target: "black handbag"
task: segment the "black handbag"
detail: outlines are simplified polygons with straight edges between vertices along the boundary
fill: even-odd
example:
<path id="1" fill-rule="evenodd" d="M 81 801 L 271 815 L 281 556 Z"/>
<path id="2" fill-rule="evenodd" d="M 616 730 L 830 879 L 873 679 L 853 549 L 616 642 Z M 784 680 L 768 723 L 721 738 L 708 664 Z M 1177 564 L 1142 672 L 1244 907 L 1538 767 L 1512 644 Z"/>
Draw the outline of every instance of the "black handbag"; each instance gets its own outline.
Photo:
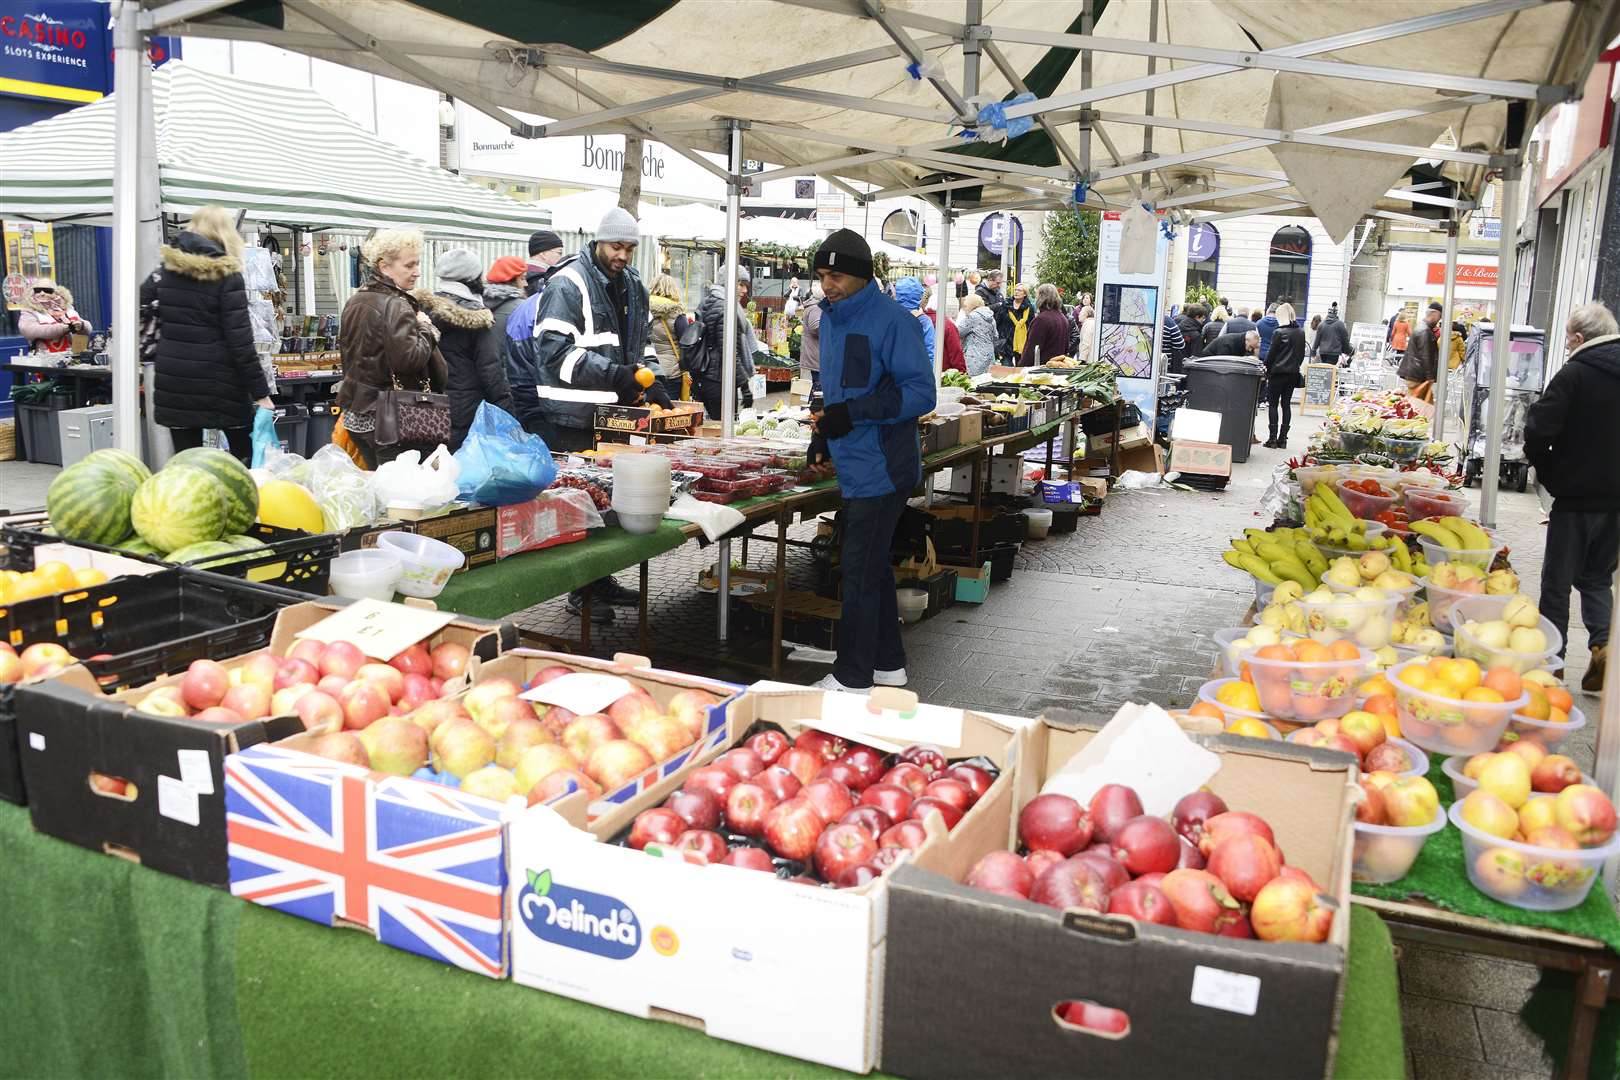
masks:
<path id="1" fill-rule="evenodd" d="M 376 421 L 374 440 L 378 446 L 428 450 L 449 442 L 451 435 L 449 396 L 431 392 L 427 383 L 419 390 L 401 389 L 397 377 L 393 380 L 393 388 L 379 392 L 375 411 Z"/>

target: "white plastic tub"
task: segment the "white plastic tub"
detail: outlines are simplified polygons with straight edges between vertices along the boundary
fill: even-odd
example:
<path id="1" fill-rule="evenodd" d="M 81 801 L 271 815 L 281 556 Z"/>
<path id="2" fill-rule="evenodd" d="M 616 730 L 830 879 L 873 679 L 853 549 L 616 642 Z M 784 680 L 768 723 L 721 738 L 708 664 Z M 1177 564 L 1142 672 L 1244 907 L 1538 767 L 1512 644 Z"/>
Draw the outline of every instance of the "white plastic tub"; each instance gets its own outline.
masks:
<path id="1" fill-rule="evenodd" d="M 1540 721 L 1516 713 L 1510 721 L 1508 730 L 1516 734 L 1521 738 L 1538 742 L 1550 753 L 1557 753 L 1570 734 L 1586 726 L 1585 714 L 1576 706 L 1572 706 L 1568 713 L 1568 722 L 1560 724 L 1549 720 Z"/>
<path id="2" fill-rule="evenodd" d="M 352 599 L 370 598 L 386 602 L 393 600 L 396 584 L 403 575 L 403 566 L 399 557 L 390 550 L 362 548 L 344 553 L 333 559 L 330 568 L 330 587 L 335 596 Z"/>
<path id="3" fill-rule="evenodd" d="M 1327 645 L 1341 639 L 1349 639 L 1365 649 L 1376 650 L 1389 644 L 1397 609 L 1402 602 L 1399 595 L 1388 595 L 1376 600 L 1357 600 L 1336 594 L 1332 601 L 1324 602 L 1300 599 L 1305 611 L 1308 636 Z"/>
<path id="4" fill-rule="evenodd" d="M 1250 667 L 1254 683 L 1265 714 L 1278 719 L 1310 723 L 1322 719 L 1339 717 L 1355 708 L 1356 687 L 1365 676 L 1371 661 L 1371 651 L 1358 647 L 1358 656 L 1354 659 L 1309 662 L 1259 659 L 1256 648 L 1246 651 L 1240 659 Z"/>
<path id="5" fill-rule="evenodd" d="M 1562 637 L 1552 622 L 1543 616 L 1539 618 L 1538 625 L 1547 643 L 1546 649 L 1535 652 L 1521 652 L 1503 648 L 1493 648 L 1483 643 L 1462 625 L 1469 621 L 1486 622 L 1500 617 L 1500 607 L 1493 603 L 1496 597 L 1470 597 L 1456 603 L 1451 611 L 1455 632 L 1456 656 L 1475 660 L 1484 669 L 1501 666 L 1520 674 L 1555 663 L 1563 644 Z"/>
<path id="6" fill-rule="evenodd" d="M 386 532 L 378 535 L 377 546 L 394 554 L 402 565 L 402 574 L 395 587 L 399 593 L 420 598 L 434 598 L 440 593 L 452 574 L 464 565 L 465 555 L 453 547 L 440 541 L 410 533 Z"/>
<path id="7" fill-rule="evenodd" d="M 1474 791 L 1479 786 L 1477 781 L 1467 777 L 1463 771 L 1470 759 L 1476 755 L 1469 754 L 1451 757 L 1442 761 L 1442 770 L 1452 781 L 1456 800 L 1461 801 Z M 1591 786 L 1596 786 L 1596 780 L 1583 771 L 1581 775 L 1581 783 Z M 1543 792 L 1534 792 L 1533 796 L 1548 796 Z"/>
<path id="8" fill-rule="evenodd" d="M 902 587 L 896 589 L 896 603 L 903 622 L 910 624 L 920 621 L 925 613 L 928 602 L 928 594 L 926 590 Z"/>
<path id="9" fill-rule="evenodd" d="M 1489 605 L 1494 605 L 1494 612 L 1487 618 L 1496 618 L 1515 594 L 1484 594 L 1482 579 L 1477 582 L 1480 587 L 1478 591 L 1463 590 L 1436 585 L 1430 578 L 1420 578 L 1428 599 L 1430 619 L 1434 627 L 1450 634 L 1454 629 L 1452 610 L 1457 603 L 1466 600 L 1478 600 L 1484 602 L 1476 606 L 1476 610 L 1489 610 Z"/>
<path id="10" fill-rule="evenodd" d="M 1409 660 L 1388 670 L 1387 676 L 1395 691 L 1398 721 L 1404 738 L 1429 752 L 1465 756 L 1492 750 L 1501 738 L 1513 713 L 1529 701 L 1528 694 L 1521 693 L 1517 698 L 1501 703 L 1469 701 L 1451 698 L 1413 687 L 1401 680 L 1401 672 L 1410 666 L 1427 664 L 1427 658 Z"/>
<path id="11" fill-rule="evenodd" d="M 1564 910 L 1582 904 L 1609 858 L 1620 852 L 1620 832 L 1600 846 L 1570 850 L 1542 847 L 1492 836 L 1471 826 L 1461 816 L 1462 804 L 1460 800 L 1450 806 L 1449 818 L 1462 834 L 1464 865 L 1471 883 L 1483 893 L 1503 903 L 1527 910 L 1543 911 Z M 1552 798 L 1548 794 L 1531 798 Z"/>
<path id="12" fill-rule="evenodd" d="M 1437 808 L 1434 818 L 1428 825 L 1411 827 L 1380 826 L 1357 821 L 1354 825 L 1354 843 L 1352 877 L 1354 881 L 1375 884 L 1384 884 L 1398 880 L 1406 875 L 1420 853 L 1427 838 L 1445 828 L 1447 818 L 1444 809 Z"/>
<path id="13" fill-rule="evenodd" d="M 1027 522 L 1029 539 L 1039 540 L 1047 537 L 1053 521 L 1053 513 L 1050 509 L 1038 508 L 1025 508 L 1022 512 Z"/>

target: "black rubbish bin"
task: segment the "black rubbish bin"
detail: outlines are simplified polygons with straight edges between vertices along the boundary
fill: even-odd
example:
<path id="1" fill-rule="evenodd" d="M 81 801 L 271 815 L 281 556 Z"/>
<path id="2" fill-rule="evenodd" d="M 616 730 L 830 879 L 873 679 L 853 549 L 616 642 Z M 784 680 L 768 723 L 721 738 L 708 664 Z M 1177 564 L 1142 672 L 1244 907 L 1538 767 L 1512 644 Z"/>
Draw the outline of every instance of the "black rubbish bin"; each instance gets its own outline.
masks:
<path id="1" fill-rule="evenodd" d="M 296 404 L 276 405 L 274 410 L 276 435 L 282 451 L 287 453 L 300 454 L 305 450 L 305 434 L 310 412 L 305 406 Z"/>
<path id="2" fill-rule="evenodd" d="M 1235 357 L 1211 357 L 1188 360 L 1184 367 L 1188 397 L 1185 408 L 1216 412 L 1221 415 L 1220 442 L 1230 446 L 1234 463 L 1246 461 L 1249 456 L 1263 366 L 1258 362 Z"/>
<path id="3" fill-rule="evenodd" d="M 311 457 L 322 447 L 331 442 L 338 415 L 338 407 L 330 403 L 309 403 L 308 408 L 308 419 L 304 442 L 305 442 L 304 456 Z"/>

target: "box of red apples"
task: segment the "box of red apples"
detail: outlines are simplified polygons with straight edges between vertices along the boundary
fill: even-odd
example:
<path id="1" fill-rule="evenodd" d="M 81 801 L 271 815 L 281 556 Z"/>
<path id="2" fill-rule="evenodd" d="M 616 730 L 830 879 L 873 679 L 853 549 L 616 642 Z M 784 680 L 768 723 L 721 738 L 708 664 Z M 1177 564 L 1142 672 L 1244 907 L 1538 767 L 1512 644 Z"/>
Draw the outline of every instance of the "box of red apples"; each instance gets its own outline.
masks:
<path id="1" fill-rule="evenodd" d="M 358 728 L 350 717 L 340 732 L 306 731 L 234 754 L 226 762 L 226 813 L 233 894 L 316 922 L 367 930 L 383 943 L 496 978 L 508 972 L 505 825 L 527 805 L 560 799 L 586 819 L 616 830 L 647 789 L 713 753 L 726 734 L 726 702 L 740 687 L 651 669 L 641 657 L 610 661 L 520 649 L 488 662 L 470 661 L 465 674 L 471 686 L 450 686 L 449 696 L 422 702 L 402 716 L 379 717 Z"/>
<path id="2" fill-rule="evenodd" d="M 1182 795 L 1180 778 L 1164 774 L 1165 753 L 1139 753 L 1120 772 L 1148 794 L 1148 813 L 1134 786 L 1106 781 L 1108 768 L 1075 774 L 1076 754 L 1142 717 L 1127 705 L 1105 735 L 1061 709 L 1043 715 L 1016 776 L 1012 830 L 989 856 L 968 846 L 945 846 L 934 860 L 898 868 L 890 885 L 881 1067 L 905 1077 L 967 1074 L 1210 1077 L 1330 1075 L 1348 933 L 1356 770 L 1348 756 L 1304 747 L 1224 736 L 1188 736 L 1187 755 L 1201 763 L 1200 781 Z"/>
<path id="3" fill-rule="evenodd" d="M 17 686 L 18 738 L 33 825 L 38 831 L 221 889 L 229 884 L 224 802 L 226 757 L 232 753 L 302 731 L 317 719 L 302 717 L 287 691 L 327 677 L 290 662 L 296 634 L 344 609 L 346 601 L 323 600 L 292 605 L 278 612 L 267 647 L 240 656 L 201 660 L 146 685 L 106 694 L 87 670 L 76 664 L 55 677 Z M 516 640 L 510 625 L 455 618 L 432 636 L 428 645 L 448 644 L 461 655 L 495 656 Z M 333 723 L 343 723 L 341 691 L 329 683 Z M 376 704 L 374 695 L 354 694 L 357 709 Z M 349 676 L 367 659 L 354 650 Z"/>
<path id="4" fill-rule="evenodd" d="M 904 863 L 942 871 L 957 860 L 1006 844 L 1023 729 L 969 712 L 920 705 L 901 691 L 875 712 L 866 696 L 822 692 L 777 684 L 758 684 L 731 704 L 727 749 L 705 765 L 657 783 L 616 830 L 582 829 L 578 801 L 532 808 L 509 828 L 512 973 L 518 983 L 633 1014 L 695 1025 L 713 1036 L 861 1073 L 877 1064 L 890 869 Z"/>

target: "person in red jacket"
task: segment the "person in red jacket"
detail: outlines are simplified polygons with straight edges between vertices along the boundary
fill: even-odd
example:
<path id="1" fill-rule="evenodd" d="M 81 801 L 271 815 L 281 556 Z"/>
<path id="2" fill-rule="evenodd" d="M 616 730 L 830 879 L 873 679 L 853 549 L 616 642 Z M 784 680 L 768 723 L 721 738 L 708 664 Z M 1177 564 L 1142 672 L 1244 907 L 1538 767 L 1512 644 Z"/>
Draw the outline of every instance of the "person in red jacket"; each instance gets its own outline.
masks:
<path id="1" fill-rule="evenodd" d="M 944 321 L 945 333 L 945 341 L 942 360 L 942 370 L 956 370 L 966 372 L 965 356 L 959 332 L 953 320 L 947 317 Z M 932 286 L 925 286 L 922 301 L 923 311 L 930 321 L 936 321 L 936 311 L 933 305 L 934 290 Z"/>
<path id="2" fill-rule="evenodd" d="M 1060 295 L 1055 285 L 1043 283 L 1036 289 L 1037 311 L 1027 334 L 1020 361 L 1025 366 L 1044 363 L 1049 360 L 1067 355 L 1069 334 L 1068 321 L 1063 312 Z"/>

